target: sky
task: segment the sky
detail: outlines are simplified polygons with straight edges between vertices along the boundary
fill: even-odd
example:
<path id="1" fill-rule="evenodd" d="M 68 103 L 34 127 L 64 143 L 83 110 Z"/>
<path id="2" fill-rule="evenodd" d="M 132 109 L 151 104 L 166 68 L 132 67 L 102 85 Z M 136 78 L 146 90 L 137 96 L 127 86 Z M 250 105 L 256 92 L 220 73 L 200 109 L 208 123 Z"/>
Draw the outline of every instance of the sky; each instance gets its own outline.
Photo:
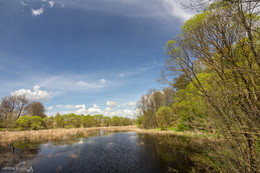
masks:
<path id="1" fill-rule="evenodd" d="M 26 95 L 30 101 L 41 101 L 45 106 L 47 115 L 51 116 L 57 113 L 64 114 L 70 113 L 112 116 L 135 117 L 136 103 L 150 88 L 161 89 L 166 86 L 159 82 L 160 72 L 163 68 L 167 56 L 165 52 L 165 45 L 168 40 L 173 39 L 179 34 L 182 24 L 195 13 L 183 8 L 179 0 L 50 0 L 0 0 L 0 98 L 11 95 Z"/>

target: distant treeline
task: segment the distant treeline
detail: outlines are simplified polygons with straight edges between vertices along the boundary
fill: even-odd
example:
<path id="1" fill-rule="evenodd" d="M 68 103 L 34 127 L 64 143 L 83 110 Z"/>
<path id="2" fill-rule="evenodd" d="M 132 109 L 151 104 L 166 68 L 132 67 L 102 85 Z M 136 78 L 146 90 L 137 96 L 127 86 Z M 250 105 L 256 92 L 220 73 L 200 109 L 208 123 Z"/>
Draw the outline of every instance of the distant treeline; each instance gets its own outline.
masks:
<path id="1" fill-rule="evenodd" d="M 109 117 L 101 115 L 78 115 L 71 113 L 73 114 L 60 115 L 59 113 L 54 116 L 42 118 L 38 116 L 23 116 L 16 120 L 16 127 L 23 130 L 27 129 L 31 129 L 35 130 L 39 129 L 43 129 L 48 128 L 46 129 L 59 128 L 72 128 L 89 127 L 93 127 L 114 126 L 125 126 L 134 124 L 134 120 L 133 120 L 129 118 L 119 117 L 117 116 Z"/>
<path id="2" fill-rule="evenodd" d="M 120 126 L 131 125 L 135 122 L 133 119 L 115 116 L 111 117 L 100 115 L 80 115 L 72 114 L 64 115 L 56 114 L 56 116 L 46 117 L 44 105 L 40 102 L 31 102 L 24 96 L 8 96 L 1 99 L 0 105 L 0 128 L 14 129 L 15 128 L 23 130 L 29 129 L 38 130 L 36 129 L 65 128 L 93 127 L 110 126 Z"/>

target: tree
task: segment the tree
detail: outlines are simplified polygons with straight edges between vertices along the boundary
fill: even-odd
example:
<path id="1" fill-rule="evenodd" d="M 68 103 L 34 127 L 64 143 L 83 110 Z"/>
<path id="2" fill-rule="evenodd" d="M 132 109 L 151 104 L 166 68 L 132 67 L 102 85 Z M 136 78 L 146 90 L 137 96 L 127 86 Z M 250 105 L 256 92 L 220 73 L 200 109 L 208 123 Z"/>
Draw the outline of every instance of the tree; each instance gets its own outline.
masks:
<path id="1" fill-rule="evenodd" d="M 106 127 L 107 125 L 107 127 L 111 125 L 111 120 L 112 122 L 111 117 L 107 117 L 107 116 L 103 118 L 103 121 L 105 122 L 103 122 Z"/>
<path id="2" fill-rule="evenodd" d="M 65 124 L 64 117 L 58 113 L 57 113 L 55 117 L 54 118 L 54 123 L 56 128 L 64 128 L 65 126 Z"/>
<path id="3" fill-rule="evenodd" d="M 93 115 L 94 123 L 95 127 L 99 127 L 103 126 L 103 117 L 104 119 L 103 115 Z"/>
<path id="4" fill-rule="evenodd" d="M 183 25 L 181 36 L 175 40 L 168 41 L 168 52 L 170 57 L 167 63 L 168 74 L 181 71 L 197 89 L 197 93 L 204 99 L 208 107 L 211 112 L 208 116 L 213 120 L 211 125 L 221 134 L 225 137 L 227 142 L 232 150 L 234 155 L 229 155 L 230 159 L 237 166 L 232 165 L 233 172 L 243 172 L 256 173 L 259 168 L 259 157 L 257 157 L 259 151 L 256 148 L 256 141 L 259 140 L 260 108 L 260 100 L 259 89 L 260 83 L 259 26 L 259 7 L 258 1 L 252 2 L 242 1 L 222 1 L 215 7 L 210 8 L 202 13 L 195 16 L 189 20 Z M 210 74 L 207 80 L 202 81 L 198 76 L 201 72 L 201 68 L 206 73 Z M 195 66 L 200 64 L 200 70 Z"/>
<path id="5" fill-rule="evenodd" d="M 65 123 L 66 123 L 66 127 L 72 127 L 76 128 L 80 127 L 81 124 L 80 119 L 81 121 L 81 116 L 79 115 L 73 114 L 69 114 L 67 115 L 63 115 Z"/>
<path id="6" fill-rule="evenodd" d="M 188 78 L 187 78 L 185 74 L 181 74 L 176 78 L 175 79 L 175 80 L 173 84 L 173 86 L 176 90 L 185 89 L 186 87 L 190 82 Z"/>
<path id="7" fill-rule="evenodd" d="M 120 120 L 118 116 L 113 116 L 111 120 L 112 126 L 120 126 L 121 125 Z"/>
<path id="8" fill-rule="evenodd" d="M 28 110 L 28 115 L 31 116 L 38 116 L 43 118 L 48 117 L 43 113 L 45 113 L 45 109 L 43 104 L 40 102 L 33 102 L 31 103 L 30 104 Z"/>
<path id="9" fill-rule="evenodd" d="M 85 115 L 81 117 L 81 125 L 84 127 L 93 127 L 95 123 L 94 120 L 94 118 L 90 115 Z"/>
<path id="10" fill-rule="evenodd" d="M 29 116 L 22 116 L 16 120 L 17 127 L 23 130 L 28 129 L 30 128 L 31 124 L 31 117 Z"/>
<path id="11" fill-rule="evenodd" d="M 30 128 L 34 130 L 43 129 L 45 128 L 45 124 L 43 119 L 41 117 L 37 116 L 33 116 L 33 118 L 32 116 L 30 120 L 31 124 L 30 122 Z"/>
<path id="12" fill-rule="evenodd" d="M 52 116 L 48 117 L 46 117 L 43 119 L 46 126 L 46 128 L 50 129 L 54 128 L 54 117 Z"/>
<path id="13" fill-rule="evenodd" d="M 11 126 L 9 125 L 14 123 L 20 116 L 25 115 L 29 105 L 29 100 L 23 95 L 21 96 L 8 96 L 3 98 L 0 104 L 0 118 L 3 123 L 2 126 L 4 127 Z M 7 123 L 8 122 L 10 123 Z"/>
<path id="14" fill-rule="evenodd" d="M 156 114 L 157 121 L 158 123 L 158 127 L 165 129 L 165 128 L 169 127 L 170 123 L 171 124 L 173 116 L 173 112 L 171 108 L 169 107 L 167 107 L 161 106 L 158 110 Z"/>

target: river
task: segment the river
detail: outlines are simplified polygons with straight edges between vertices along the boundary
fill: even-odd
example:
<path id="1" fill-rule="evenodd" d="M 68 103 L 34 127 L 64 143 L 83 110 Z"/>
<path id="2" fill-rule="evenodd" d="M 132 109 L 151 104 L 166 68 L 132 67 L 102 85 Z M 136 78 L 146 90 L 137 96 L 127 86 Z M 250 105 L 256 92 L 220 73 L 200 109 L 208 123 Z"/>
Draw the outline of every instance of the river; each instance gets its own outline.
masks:
<path id="1" fill-rule="evenodd" d="M 122 173 L 126 172 L 135 173 L 156 173 L 173 172 L 186 173 L 191 172 L 193 165 L 188 150 L 193 150 L 190 148 L 184 148 L 192 143 L 188 138 L 172 136 L 165 137 L 156 135 L 142 134 L 134 132 L 110 132 L 102 130 L 96 130 L 98 131 L 93 131 L 91 136 L 87 137 L 79 135 L 66 140 L 40 141 L 42 142 L 26 140 L 12 143 L 0 147 L 0 169 L 3 172 L 32 172 L 41 173 L 62 172 L 66 173 L 73 172 L 79 173 L 83 172 L 90 173 Z"/>

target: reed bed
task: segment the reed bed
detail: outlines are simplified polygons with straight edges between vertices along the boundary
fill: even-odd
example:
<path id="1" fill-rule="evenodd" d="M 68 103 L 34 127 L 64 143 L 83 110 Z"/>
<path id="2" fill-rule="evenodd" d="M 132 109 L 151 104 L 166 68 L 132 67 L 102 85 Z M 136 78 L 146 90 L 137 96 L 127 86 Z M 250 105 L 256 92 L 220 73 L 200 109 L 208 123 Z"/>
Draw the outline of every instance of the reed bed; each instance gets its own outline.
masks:
<path id="1" fill-rule="evenodd" d="M 100 127 L 80 128 L 73 128 L 65 129 L 67 128 L 55 129 L 34 130 L 18 131 L 8 131 L 0 132 L 0 144 L 5 143 L 10 143 L 15 141 L 30 140 L 36 141 L 47 140 L 64 140 L 70 138 L 71 136 L 75 136 L 79 134 L 80 133 L 84 135 L 84 137 L 87 137 L 90 133 L 91 131 L 98 130 L 102 129 L 112 131 L 134 131 L 136 128 L 136 126 L 112 126 L 110 127 Z"/>
<path id="2" fill-rule="evenodd" d="M 0 144 L 4 144 L 13 142 L 17 141 L 28 140 L 34 141 L 55 140 L 65 140 L 70 138 L 79 134 L 84 135 L 82 136 L 87 137 L 95 130 L 101 130 L 101 129 L 113 132 L 114 131 L 130 131 L 139 133 L 143 134 L 158 135 L 171 135 L 182 136 L 191 137 L 195 137 L 216 138 L 206 133 L 186 131 L 182 132 L 170 131 L 165 130 L 165 131 L 154 129 L 141 129 L 134 125 L 131 126 L 119 126 L 101 127 L 79 128 L 73 128 L 65 129 L 67 128 L 55 129 L 34 130 L 20 131 L 6 131 L 0 132 Z"/>

